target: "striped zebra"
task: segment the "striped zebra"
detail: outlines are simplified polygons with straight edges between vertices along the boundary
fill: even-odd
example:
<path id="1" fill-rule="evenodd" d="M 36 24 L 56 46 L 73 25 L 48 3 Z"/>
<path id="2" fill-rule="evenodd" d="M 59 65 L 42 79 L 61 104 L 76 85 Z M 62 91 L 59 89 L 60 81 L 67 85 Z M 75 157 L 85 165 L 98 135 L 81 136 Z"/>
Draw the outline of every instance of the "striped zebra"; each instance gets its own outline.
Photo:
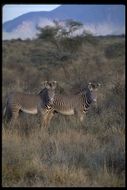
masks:
<path id="1" fill-rule="evenodd" d="M 79 93 L 68 96 L 63 95 L 59 94 L 55 94 L 55 95 L 52 108 L 45 114 L 45 122 L 47 126 L 49 125 L 51 120 L 55 113 L 59 113 L 65 115 L 74 115 L 78 117 L 81 122 L 83 121 L 85 113 L 87 112 L 90 106 L 93 102 L 96 103 L 97 103 L 97 94 L 98 86 L 100 86 L 100 84 L 98 83 L 89 83 L 87 86 L 87 88 L 85 88 Z"/>
<path id="2" fill-rule="evenodd" d="M 46 112 L 50 109 L 53 103 L 54 97 L 55 95 L 56 81 L 45 81 L 44 84 L 44 89 L 41 90 L 37 95 L 33 94 L 26 94 L 22 92 L 13 92 L 8 95 L 6 106 L 4 110 L 4 117 L 8 120 L 6 121 L 10 121 L 10 125 L 13 126 L 14 126 L 16 120 L 19 115 L 20 111 L 31 114 L 39 114 L 41 122 L 41 125 L 44 120 L 44 127 L 45 125 L 45 121 L 44 117 Z"/>

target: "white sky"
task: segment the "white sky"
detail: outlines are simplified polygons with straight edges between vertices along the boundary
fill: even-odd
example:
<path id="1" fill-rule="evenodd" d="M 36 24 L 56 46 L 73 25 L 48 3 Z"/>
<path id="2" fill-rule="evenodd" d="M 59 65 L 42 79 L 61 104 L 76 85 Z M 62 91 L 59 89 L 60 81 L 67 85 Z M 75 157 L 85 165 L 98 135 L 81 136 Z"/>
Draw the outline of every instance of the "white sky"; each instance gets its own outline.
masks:
<path id="1" fill-rule="evenodd" d="M 32 4 L 34 5 L 30 4 L 7 4 L 3 6 L 2 12 L 2 16 L 3 22 L 14 19 L 15 18 L 19 16 L 28 12 L 41 11 L 49 11 L 54 9 L 58 7 L 59 6 L 61 5 L 55 4 Z"/>

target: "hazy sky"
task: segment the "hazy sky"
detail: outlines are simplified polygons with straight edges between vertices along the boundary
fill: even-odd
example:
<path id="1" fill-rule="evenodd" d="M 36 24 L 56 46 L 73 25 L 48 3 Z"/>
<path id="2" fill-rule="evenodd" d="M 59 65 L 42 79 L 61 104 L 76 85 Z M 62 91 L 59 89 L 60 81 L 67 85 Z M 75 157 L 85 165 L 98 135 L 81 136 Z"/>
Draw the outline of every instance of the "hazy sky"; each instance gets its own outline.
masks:
<path id="1" fill-rule="evenodd" d="M 19 16 L 28 12 L 41 11 L 49 11 L 54 9 L 58 7 L 59 6 L 61 5 L 55 4 L 32 4 L 34 5 L 30 4 L 7 4 L 3 6 L 2 13 L 3 22 L 13 19 Z"/>

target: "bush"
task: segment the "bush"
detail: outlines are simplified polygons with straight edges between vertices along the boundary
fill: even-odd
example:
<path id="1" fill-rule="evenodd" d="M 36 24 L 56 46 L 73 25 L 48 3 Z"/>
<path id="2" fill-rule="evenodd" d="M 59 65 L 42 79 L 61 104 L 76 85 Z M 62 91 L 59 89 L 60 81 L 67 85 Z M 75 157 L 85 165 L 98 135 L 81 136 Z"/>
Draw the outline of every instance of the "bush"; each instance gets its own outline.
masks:
<path id="1" fill-rule="evenodd" d="M 120 42 L 119 43 L 115 43 L 108 46 L 105 50 L 105 56 L 109 59 L 115 58 L 116 60 L 116 58 L 124 55 L 125 53 L 125 44 L 124 44 Z"/>

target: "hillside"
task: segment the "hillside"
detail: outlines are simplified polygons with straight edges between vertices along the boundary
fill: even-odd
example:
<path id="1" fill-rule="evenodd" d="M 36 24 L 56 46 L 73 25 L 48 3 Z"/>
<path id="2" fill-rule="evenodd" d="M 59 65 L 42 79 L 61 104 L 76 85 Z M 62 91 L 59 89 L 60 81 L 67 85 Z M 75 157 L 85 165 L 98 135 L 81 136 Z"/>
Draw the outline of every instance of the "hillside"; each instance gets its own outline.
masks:
<path id="1" fill-rule="evenodd" d="M 41 82 L 48 80 L 54 80 L 58 81 L 57 93 L 74 93 L 80 90 L 81 87 L 91 81 L 97 81 L 101 83 L 101 87 L 98 90 L 98 101 L 97 107 L 92 106 L 86 116 L 82 125 L 74 116 L 55 115 L 49 128 L 40 130 L 37 116 L 32 115 L 22 114 L 13 130 L 9 129 L 7 124 L 3 119 L 2 138 L 2 186 L 7 187 L 52 187 L 50 186 L 60 187 L 125 187 L 125 36 L 114 36 L 98 37 L 86 36 L 80 41 L 67 41 L 60 44 L 60 52 L 53 42 L 40 39 L 32 40 L 18 40 L 3 41 L 2 46 L 2 58 L 3 56 L 2 70 L 3 76 L 2 85 L 3 107 L 5 106 L 6 98 L 7 94 L 12 91 L 19 91 L 31 93 L 38 93 L 41 88 Z"/>

